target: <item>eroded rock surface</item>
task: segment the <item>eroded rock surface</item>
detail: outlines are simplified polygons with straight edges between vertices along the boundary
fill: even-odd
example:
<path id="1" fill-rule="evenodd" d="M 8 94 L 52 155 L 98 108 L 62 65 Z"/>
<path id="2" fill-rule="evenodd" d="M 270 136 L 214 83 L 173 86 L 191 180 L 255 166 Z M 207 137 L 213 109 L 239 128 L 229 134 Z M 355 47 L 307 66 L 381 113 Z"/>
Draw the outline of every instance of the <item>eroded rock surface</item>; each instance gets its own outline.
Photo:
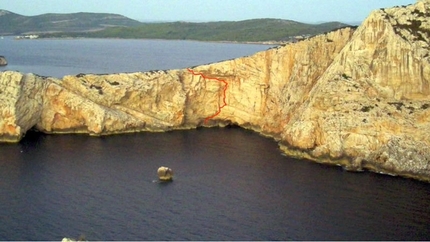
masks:
<path id="1" fill-rule="evenodd" d="M 394 174 L 430 181 L 430 139 L 428 135 L 430 128 L 430 47 L 430 0 L 420 0 L 414 5 L 376 10 L 366 19 L 358 29 L 346 28 L 310 38 L 296 43 L 274 48 L 246 57 L 195 67 L 191 73 L 188 69 L 125 74 L 65 76 L 62 80 L 12 72 L 0 73 L 0 137 L 2 141 L 16 142 L 32 127 L 47 133 L 85 133 L 96 135 L 143 131 L 160 131 L 195 128 L 199 126 L 221 126 L 232 123 L 272 137 L 279 142 L 281 149 L 289 155 L 311 159 L 318 162 L 342 165 L 351 170 L 369 169 L 378 172 Z M 219 110 L 219 114 L 205 122 Z M 220 110 L 225 100 L 227 105 Z"/>

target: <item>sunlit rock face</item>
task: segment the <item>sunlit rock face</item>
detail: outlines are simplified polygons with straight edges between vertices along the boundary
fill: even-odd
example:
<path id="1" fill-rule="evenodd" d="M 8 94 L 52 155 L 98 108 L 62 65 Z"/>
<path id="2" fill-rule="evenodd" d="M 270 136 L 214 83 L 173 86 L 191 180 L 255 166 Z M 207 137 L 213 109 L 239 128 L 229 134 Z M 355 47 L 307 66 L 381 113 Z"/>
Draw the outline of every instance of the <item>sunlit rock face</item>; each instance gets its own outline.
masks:
<path id="1" fill-rule="evenodd" d="M 370 169 L 374 171 L 430 180 L 430 142 L 428 134 L 430 130 L 430 52 L 430 0 L 422 0 L 413 5 L 376 10 L 357 29 L 345 28 L 297 42 L 263 51 L 250 56 L 186 69 L 125 74 L 64 76 L 63 80 L 13 72 L 0 73 L 0 137 L 2 141 L 17 142 L 32 127 L 45 133 L 85 133 L 96 135 L 143 131 L 161 131 L 235 124 L 274 138 L 286 154 L 310 159 L 319 162 L 341 165 L 350 170 Z"/>
<path id="2" fill-rule="evenodd" d="M 282 147 L 285 151 L 301 155 L 324 162 L 341 164 L 351 169 L 359 169 L 366 168 L 382 172 L 422 177 L 429 177 L 429 148 L 430 140 L 428 134 L 430 126 L 429 114 L 430 48 L 430 1 L 419 1 L 414 5 L 374 11 L 357 30 L 330 66 L 318 80 L 306 102 L 297 109 L 292 121 L 283 130 Z"/>
<path id="3" fill-rule="evenodd" d="M 163 131 L 181 126 L 184 119 L 184 109 L 186 97 L 182 84 L 175 71 L 168 72 L 154 72 L 123 74 L 66 76 L 61 80 L 51 82 L 47 85 L 44 103 L 44 108 L 40 120 L 36 125 L 37 129 L 48 133 L 68 132 L 78 132 L 96 135 L 142 131 Z"/>
<path id="4" fill-rule="evenodd" d="M 43 96 L 44 96 L 47 83 L 43 79 L 32 74 L 25 75 L 15 72 L 5 71 L 7 72 L 0 72 L 0 141 L 13 142 L 17 142 L 22 138 L 26 131 L 35 125 L 39 120 L 44 107 L 43 104 Z"/>

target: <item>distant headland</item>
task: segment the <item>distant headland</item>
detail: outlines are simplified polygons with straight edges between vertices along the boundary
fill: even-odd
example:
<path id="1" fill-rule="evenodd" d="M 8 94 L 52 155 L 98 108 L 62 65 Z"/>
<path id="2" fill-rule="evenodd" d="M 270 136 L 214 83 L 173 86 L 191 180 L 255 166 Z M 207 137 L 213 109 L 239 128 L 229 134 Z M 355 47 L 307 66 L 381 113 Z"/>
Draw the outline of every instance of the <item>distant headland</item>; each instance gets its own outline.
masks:
<path id="1" fill-rule="evenodd" d="M 350 25 L 339 22 L 329 22 L 317 24 L 309 24 L 288 20 L 267 18 L 263 19 L 254 19 L 238 21 L 200 22 L 202 23 L 180 21 L 171 22 L 144 23 L 116 14 L 91 13 L 57 14 L 46 14 L 35 16 L 24 16 L 4 10 L 0 10 L 0 22 L 9 23 L 0 26 L 0 35 L 20 36 L 16 39 L 31 39 L 24 36 L 37 36 L 41 38 L 113 38 L 136 39 L 155 39 L 188 40 L 269 44 L 275 44 L 298 41 L 308 37 L 327 32 Z"/>

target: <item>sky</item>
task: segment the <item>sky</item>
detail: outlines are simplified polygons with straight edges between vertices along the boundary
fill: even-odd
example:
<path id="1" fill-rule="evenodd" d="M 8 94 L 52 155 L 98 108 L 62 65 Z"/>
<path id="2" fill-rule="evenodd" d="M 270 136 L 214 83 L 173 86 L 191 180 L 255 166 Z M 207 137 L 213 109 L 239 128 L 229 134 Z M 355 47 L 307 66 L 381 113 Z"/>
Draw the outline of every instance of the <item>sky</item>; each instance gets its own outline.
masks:
<path id="1" fill-rule="evenodd" d="M 276 18 L 309 23 L 336 21 L 347 23 L 361 22 L 374 10 L 381 8 L 412 4 L 417 0 L 0 0 L 0 9 L 6 10 L 23 15 L 32 16 L 47 13 L 67 13 L 86 12 L 111 13 L 120 14 L 139 21 L 192 21 L 196 22 L 215 21 L 235 21 L 259 18 Z"/>

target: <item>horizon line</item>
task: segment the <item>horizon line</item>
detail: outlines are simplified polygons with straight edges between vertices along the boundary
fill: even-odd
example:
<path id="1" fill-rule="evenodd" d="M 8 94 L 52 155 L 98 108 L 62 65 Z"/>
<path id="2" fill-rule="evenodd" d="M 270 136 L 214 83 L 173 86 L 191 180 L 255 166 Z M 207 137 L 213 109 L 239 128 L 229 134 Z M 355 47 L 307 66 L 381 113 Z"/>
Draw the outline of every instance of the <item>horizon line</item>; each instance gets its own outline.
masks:
<path id="1" fill-rule="evenodd" d="M 4 9 L 0 9 L 0 11 L 6 11 L 10 13 L 16 14 L 27 17 L 34 17 L 47 14 L 56 14 L 63 15 L 83 13 L 98 14 L 107 14 L 118 15 L 143 23 L 162 23 L 179 22 L 198 23 L 221 22 L 237 22 L 250 20 L 265 19 L 273 19 L 291 21 L 308 24 L 320 24 L 332 22 L 336 22 L 353 25 L 361 23 L 365 19 L 359 20 L 346 21 L 338 20 L 329 20 L 309 21 L 311 22 L 304 21 L 300 21 L 291 19 L 287 19 L 272 17 L 264 17 L 252 18 L 233 20 L 202 20 L 190 19 L 186 20 L 182 19 L 174 20 L 168 20 L 146 19 L 140 19 L 134 18 L 121 14 L 117 13 L 99 12 L 89 12 L 91 11 L 85 12 L 86 11 L 74 12 L 62 13 L 48 12 L 40 14 L 32 15 L 26 15 L 8 10 Z"/>

